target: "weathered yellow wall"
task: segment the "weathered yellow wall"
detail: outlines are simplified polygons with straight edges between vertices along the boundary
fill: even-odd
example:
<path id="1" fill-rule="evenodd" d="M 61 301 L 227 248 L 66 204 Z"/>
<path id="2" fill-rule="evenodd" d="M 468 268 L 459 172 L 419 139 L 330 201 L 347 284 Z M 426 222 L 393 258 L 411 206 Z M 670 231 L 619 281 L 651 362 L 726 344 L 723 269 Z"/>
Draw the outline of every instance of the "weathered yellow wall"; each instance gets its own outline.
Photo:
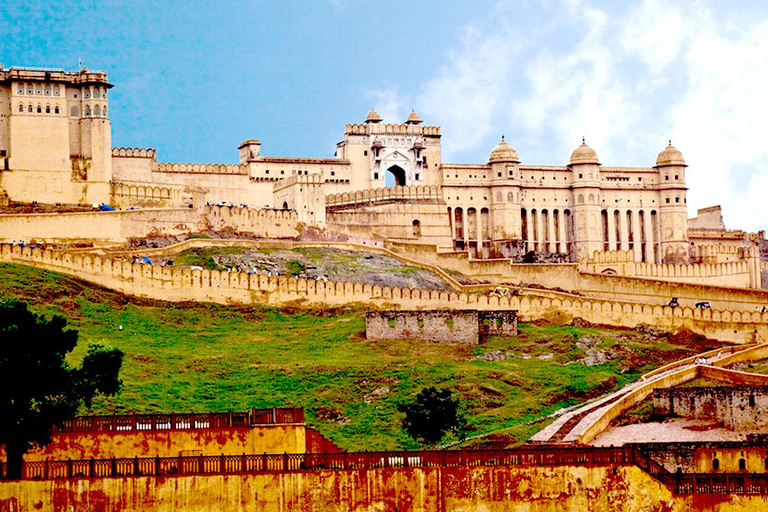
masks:
<path id="1" fill-rule="evenodd" d="M 696 511 L 719 512 L 766 510 L 768 497 L 760 495 L 675 495 L 637 467 L 473 467 L 388 469 L 175 477 L 136 477 L 47 481 L 0 482 L 0 511 L 63 511 L 92 512 L 110 510 L 152 512 L 197 512 L 203 510 L 222 512 L 285 512 L 289 511 L 346 512 L 402 511 L 417 512 L 506 512 L 510 511 L 531 512 L 683 512 Z"/>
<path id="2" fill-rule="evenodd" d="M 250 428 L 237 428 L 163 431 L 74 433 L 55 433 L 52 442 L 41 449 L 32 450 L 25 455 L 25 460 L 67 460 L 146 457 L 176 457 L 183 451 L 201 451 L 203 455 L 233 454 L 286 453 L 302 453 L 306 452 L 305 425 L 266 425 Z"/>

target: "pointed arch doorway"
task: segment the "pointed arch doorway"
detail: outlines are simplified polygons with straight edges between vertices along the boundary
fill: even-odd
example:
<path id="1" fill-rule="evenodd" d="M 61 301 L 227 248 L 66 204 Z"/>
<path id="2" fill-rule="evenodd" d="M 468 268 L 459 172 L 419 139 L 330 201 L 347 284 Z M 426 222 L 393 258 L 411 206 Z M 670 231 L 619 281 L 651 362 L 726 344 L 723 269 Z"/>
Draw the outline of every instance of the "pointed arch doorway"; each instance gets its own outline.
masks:
<path id="1" fill-rule="evenodd" d="M 400 186 L 406 186 L 406 178 L 404 169 L 396 165 L 393 165 L 386 170 L 385 181 L 385 187 Z"/>

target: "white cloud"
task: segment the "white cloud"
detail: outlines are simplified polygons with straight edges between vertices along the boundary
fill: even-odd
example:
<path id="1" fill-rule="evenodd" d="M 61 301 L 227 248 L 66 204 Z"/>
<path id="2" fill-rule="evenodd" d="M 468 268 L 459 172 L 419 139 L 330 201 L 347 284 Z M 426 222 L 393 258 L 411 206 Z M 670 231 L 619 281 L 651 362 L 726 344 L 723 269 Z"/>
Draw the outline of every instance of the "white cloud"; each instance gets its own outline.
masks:
<path id="1" fill-rule="evenodd" d="M 722 203 L 728 227 L 752 230 L 768 228 L 768 203 L 762 197 L 768 189 L 768 101 L 762 101 L 768 79 L 768 18 L 765 13 L 718 12 L 703 2 L 646 0 L 627 7 L 615 3 L 602 10 L 592 2 L 577 0 L 541 0 L 538 9 L 525 9 L 528 19 L 521 19 L 521 13 L 500 2 L 482 30 L 470 27 L 434 77 L 415 95 L 423 117 L 444 127 L 444 159 L 451 162 L 457 155 L 469 161 L 482 161 L 496 141 L 497 133 L 505 132 L 525 163 L 564 164 L 583 134 L 605 165 L 653 165 L 656 155 L 671 137 L 688 161 L 689 214 L 694 217 L 698 208 Z"/>

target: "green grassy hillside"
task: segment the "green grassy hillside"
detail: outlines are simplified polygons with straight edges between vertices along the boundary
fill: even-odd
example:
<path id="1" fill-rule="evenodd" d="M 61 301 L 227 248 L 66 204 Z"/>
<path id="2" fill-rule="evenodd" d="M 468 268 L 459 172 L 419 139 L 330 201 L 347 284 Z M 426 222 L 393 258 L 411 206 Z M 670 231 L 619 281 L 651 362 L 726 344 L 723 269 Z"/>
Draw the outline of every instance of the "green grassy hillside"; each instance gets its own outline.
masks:
<path id="1" fill-rule="evenodd" d="M 362 310 L 292 311 L 261 307 L 229 307 L 210 304 L 174 303 L 135 299 L 59 274 L 5 263 L 0 266 L 0 295 L 25 301 L 37 313 L 63 315 L 80 334 L 80 343 L 72 359 L 82 358 L 88 343 L 103 343 L 126 352 L 122 375 L 125 387 L 119 396 L 95 402 L 92 413 L 165 412 L 244 410 L 251 407 L 298 406 L 306 409 L 308 421 L 344 448 L 352 450 L 416 447 L 401 431 L 397 404 L 407 402 L 425 386 L 449 387 L 458 391 L 471 430 L 469 436 L 502 430 L 501 443 L 523 442 L 544 424 L 527 424 L 562 407 L 600 395 L 637 378 L 641 373 L 666 362 L 699 351 L 704 347 L 676 344 L 667 338 L 656 339 L 630 331 L 554 326 L 520 325 L 520 337 L 492 338 L 478 347 L 460 347 L 418 342 L 374 342 L 365 340 Z"/>

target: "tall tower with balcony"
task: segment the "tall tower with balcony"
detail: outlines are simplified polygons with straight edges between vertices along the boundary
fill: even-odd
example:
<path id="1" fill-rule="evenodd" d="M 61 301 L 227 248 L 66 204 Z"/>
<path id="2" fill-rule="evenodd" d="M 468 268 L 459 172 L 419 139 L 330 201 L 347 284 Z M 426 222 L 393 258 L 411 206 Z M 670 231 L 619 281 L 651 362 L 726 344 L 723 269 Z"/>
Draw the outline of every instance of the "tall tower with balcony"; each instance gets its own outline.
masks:
<path id="1" fill-rule="evenodd" d="M 500 142 L 491 152 L 489 158 L 489 164 L 491 168 L 491 196 L 492 203 L 491 210 L 493 231 L 492 236 L 492 249 L 494 253 L 508 257 L 516 254 L 515 243 L 521 240 L 521 214 L 519 168 L 520 160 L 518 154 L 514 148 L 506 142 L 503 136 Z"/>

